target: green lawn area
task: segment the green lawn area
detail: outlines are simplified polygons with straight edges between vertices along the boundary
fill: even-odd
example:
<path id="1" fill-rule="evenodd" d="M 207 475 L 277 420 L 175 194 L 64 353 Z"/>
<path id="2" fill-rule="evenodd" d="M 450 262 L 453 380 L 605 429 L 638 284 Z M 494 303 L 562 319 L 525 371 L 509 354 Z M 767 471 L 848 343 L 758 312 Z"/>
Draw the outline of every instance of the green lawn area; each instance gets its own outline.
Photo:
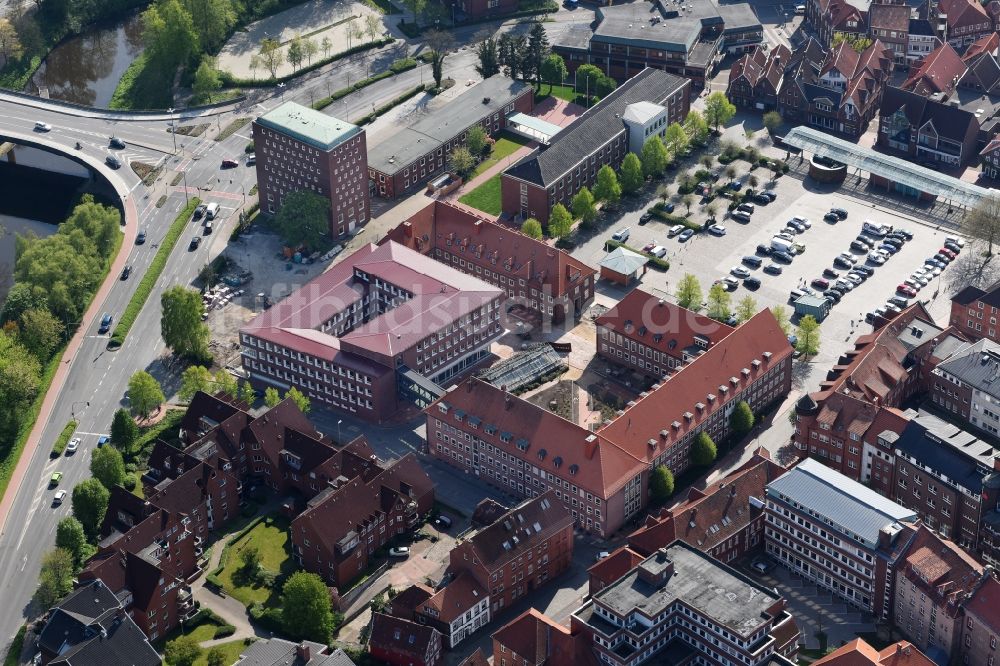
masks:
<path id="1" fill-rule="evenodd" d="M 501 211 L 501 187 L 500 174 L 498 173 L 471 191 L 459 198 L 460 202 L 492 215 L 498 215 Z"/>
<path id="2" fill-rule="evenodd" d="M 490 157 L 482 161 L 475 170 L 470 178 L 477 176 L 496 164 L 505 159 L 520 148 L 530 143 L 529 139 L 512 134 L 504 133 L 496 142 Z"/>
<path id="3" fill-rule="evenodd" d="M 290 554 L 290 547 L 288 531 L 288 521 L 280 517 L 269 517 L 257 525 L 243 537 L 228 546 L 226 552 L 223 556 L 224 566 L 219 576 L 227 593 L 248 607 L 256 602 L 266 603 L 277 591 L 255 583 L 249 584 L 243 580 L 240 572 L 241 562 L 240 554 L 243 549 L 253 546 L 259 550 L 261 558 L 261 565 L 265 570 L 281 573 L 290 573 L 294 567 Z"/>
<path id="4" fill-rule="evenodd" d="M 224 664 L 234 664 L 237 660 L 244 649 L 246 649 L 247 645 L 244 639 L 239 639 L 234 641 L 218 644 L 213 649 L 219 649 L 225 654 Z M 207 666 L 207 657 L 209 650 L 205 649 L 202 653 L 194 662 L 194 666 Z"/>
<path id="5" fill-rule="evenodd" d="M 554 85 L 550 87 L 543 83 L 535 98 L 536 105 L 550 96 L 554 96 L 565 101 L 575 103 L 581 106 L 587 106 L 585 95 L 582 93 L 577 94 L 572 85 Z"/>

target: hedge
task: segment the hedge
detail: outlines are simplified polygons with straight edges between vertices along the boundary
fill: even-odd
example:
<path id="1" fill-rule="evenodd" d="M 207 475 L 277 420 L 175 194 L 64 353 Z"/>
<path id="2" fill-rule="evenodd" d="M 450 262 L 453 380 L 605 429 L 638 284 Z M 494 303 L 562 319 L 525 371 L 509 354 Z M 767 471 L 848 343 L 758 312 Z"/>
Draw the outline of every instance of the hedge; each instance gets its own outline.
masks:
<path id="1" fill-rule="evenodd" d="M 695 231 L 702 231 L 704 226 L 692 221 L 685 217 L 671 214 L 666 211 L 662 203 L 658 203 L 648 210 L 657 218 L 669 224 L 674 225 L 679 224 Z"/>
<path id="2" fill-rule="evenodd" d="M 27 626 L 22 625 L 13 639 L 3 661 L 3 666 L 18 666 L 21 662 L 20 658 L 22 653 Z"/>
<path id="3" fill-rule="evenodd" d="M 416 68 L 420 64 L 414 58 L 406 57 L 407 58 L 398 59 L 389 65 L 389 70 L 396 74 Z"/>
<path id="4" fill-rule="evenodd" d="M 53 445 L 51 455 L 52 458 L 56 458 L 63 454 L 70 439 L 78 426 L 77 420 L 70 420 L 56 439 Z"/>
<path id="5" fill-rule="evenodd" d="M 395 38 L 389 37 L 356 46 L 318 61 L 287 75 L 263 80 L 240 78 L 227 71 L 221 71 L 219 75 L 224 87 L 253 87 L 260 88 L 273 87 L 280 83 L 286 83 L 328 64 L 352 55 L 371 49 L 381 48 L 394 42 Z"/>
<path id="6" fill-rule="evenodd" d="M 122 345 L 136 319 L 143 308 L 166 264 L 172 251 L 181 235 L 184 231 L 194 210 L 201 202 L 199 198 L 193 196 L 186 207 L 181 210 L 170 227 L 150 265 L 121 316 L 108 343 L 108 349 L 117 349 Z"/>
<path id="7" fill-rule="evenodd" d="M 624 243 L 610 239 L 607 239 L 605 247 L 613 249 L 618 247 L 622 247 L 628 250 L 647 258 L 649 265 L 660 270 L 665 271 L 669 269 L 670 265 L 669 261 L 635 248 L 629 246 Z"/>
<path id="8" fill-rule="evenodd" d="M 390 71 L 384 71 L 374 76 L 360 80 L 346 87 L 334 92 L 328 97 L 322 98 L 311 105 L 316 110 L 322 110 L 334 102 L 356 91 L 366 87 L 376 82 L 395 75 Z"/>
<path id="9" fill-rule="evenodd" d="M 389 102 L 377 108 L 375 111 L 355 120 L 353 124 L 360 125 L 367 124 L 404 102 L 419 94 L 425 90 L 425 85 L 419 85 L 398 96 Z"/>

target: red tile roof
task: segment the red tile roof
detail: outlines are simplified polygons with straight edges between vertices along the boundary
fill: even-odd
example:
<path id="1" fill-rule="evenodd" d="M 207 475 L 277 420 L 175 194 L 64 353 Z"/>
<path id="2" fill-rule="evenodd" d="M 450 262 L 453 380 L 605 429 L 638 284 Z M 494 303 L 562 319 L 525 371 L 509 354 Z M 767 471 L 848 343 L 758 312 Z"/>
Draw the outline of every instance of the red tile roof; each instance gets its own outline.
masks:
<path id="1" fill-rule="evenodd" d="M 862 639 L 858 638 L 848 643 L 817 661 L 813 662 L 814 666 L 934 666 L 934 662 L 911 644 L 905 641 L 901 641 L 889 646 L 880 652 Z"/>
<path id="2" fill-rule="evenodd" d="M 897 31 L 904 40 L 909 30 L 909 25 L 911 10 L 908 5 L 872 4 L 868 10 L 870 30 L 877 29 Z"/>
<path id="3" fill-rule="evenodd" d="M 995 634 L 1000 633 L 1000 583 L 990 575 L 970 599 L 965 603 L 964 612 L 973 614 L 983 623 L 991 628 L 991 632 Z"/>
<path id="4" fill-rule="evenodd" d="M 968 62 L 973 58 L 981 54 L 990 54 L 995 56 L 1000 46 L 1000 36 L 997 32 L 993 32 L 980 38 L 968 47 L 962 57 L 963 61 Z"/>
<path id="5" fill-rule="evenodd" d="M 602 588 L 616 581 L 632 570 L 648 556 L 633 549 L 628 546 L 622 546 L 594 564 L 587 570 L 593 584 L 594 579 L 600 582 Z M 591 590 L 592 595 L 596 590 Z"/>
<path id="6" fill-rule="evenodd" d="M 429 608 L 437 611 L 436 619 L 448 624 L 464 613 L 470 610 L 483 600 L 488 598 L 488 594 L 468 571 L 463 570 L 446 586 L 439 590 L 419 607 L 418 611 Z"/>
<path id="7" fill-rule="evenodd" d="M 967 67 L 957 52 L 948 43 L 944 43 L 925 57 L 916 68 L 912 69 L 909 76 L 901 87 L 905 90 L 926 96 L 935 93 L 942 92 L 951 93 L 954 89 L 957 81 L 965 74 Z"/>
<path id="8" fill-rule="evenodd" d="M 589 634 L 581 631 L 574 634 L 566 627 L 557 623 L 543 613 L 531 608 L 495 632 L 491 637 L 497 643 L 524 660 L 523 666 L 599 666 L 592 649 Z"/>
<path id="9" fill-rule="evenodd" d="M 978 587 L 984 574 L 984 567 L 953 542 L 940 537 L 921 523 L 906 549 L 900 574 L 924 592 L 935 606 L 944 607 L 943 612 L 953 618 L 958 615 L 962 601 Z"/>
<path id="10" fill-rule="evenodd" d="M 989 16 L 984 7 L 976 0 L 939 0 L 939 11 L 947 16 L 947 22 L 950 34 L 955 28 L 972 26 L 982 23 L 990 23 Z"/>

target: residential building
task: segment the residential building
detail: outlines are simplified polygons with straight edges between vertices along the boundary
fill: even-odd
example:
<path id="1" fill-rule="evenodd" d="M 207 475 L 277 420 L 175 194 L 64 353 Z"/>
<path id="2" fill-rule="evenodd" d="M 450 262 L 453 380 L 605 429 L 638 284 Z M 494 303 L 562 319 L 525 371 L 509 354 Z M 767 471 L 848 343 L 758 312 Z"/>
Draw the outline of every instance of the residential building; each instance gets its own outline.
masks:
<path id="1" fill-rule="evenodd" d="M 862 638 L 857 638 L 814 662 L 815 666 L 932 666 L 936 663 L 914 646 L 906 641 L 900 641 L 887 647 L 880 651 L 873 647 Z"/>
<path id="2" fill-rule="evenodd" d="M 733 104 L 762 111 L 777 109 L 779 91 L 785 70 L 791 61 L 792 54 L 785 46 L 780 44 L 769 50 L 757 47 L 737 60 L 731 68 L 726 95 Z"/>
<path id="3" fill-rule="evenodd" d="M 593 302 L 596 271 L 564 251 L 527 236 L 475 211 L 438 200 L 431 203 L 387 233 L 381 244 L 394 241 L 470 275 L 496 286 L 507 294 L 502 312 L 525 309 L 542 322 L 560 323 L 567 320 L 575 321 Z"/>
<path id="4" fill-rule="evenodd" d="M 637 666 L 663 653 L 674 659 L 687 659 L 692 652 L 698 663 L 723 664 L 736 662 L 756 666 L 769 663 L 773 659 L 796 658 L 799 632 L 782 596 L 686 544 L 679 541 L 654 553 L 617 581 L 596 593 L 571 616 L 571 633 L 586 632 L 600 661 L 613 666 Z"/>
<path id="5" fill-rule="evenodd" d="M 640 289 L 633 289 L 620 301 L 595 320 L 599 344 L 597 350 L 598 356 L 654 378 L 662 378 L 697 358 L 717 342 L 731 333 L 734 328 L 710 318 L 680 307 Z"/>
<path id="6" fill-rule="evenodd" d="M 959 82 L 969 69 L 956 50 L 950 44 L 944 43 L 922 59 L 910 73 L 902 85 L 901 89 L 923 96 L 929 96 L 937 94 L 947 97 L 951 95 L 957 87 Z"/>
<path id="7" fill-rule="evenodd" d="M 643 525 L 628 537 L 629 549 L 647 556 L 678 539 L 710 555 L 721 562 L 727 563 L 763 549 L 765 516 L 764 506 L 765 486 L 787 470 L 772 461 L 766 449 L 760 448 L 748 462 L 721 480 L 714 482 L 703 490 L 691 489 L 686 498 L 668 509 L 664 509 L 655 517 L 648 517 Z"/>
<path id="8" fill-rule="evenodd" d="M 848 42 L 843 42 L 830 51 L 820 66 L 798 66 L 794 78 L 786 72 L 779 95 L 778 109 L 787 122 L 797 122 L 851 138 L 857 138 L 866 131 L 869 123 L 878 114 L 884 90 L 891 78 L 895 56 L 878 38 L 862 52 L 858 54 Z"/>
<path id="9" fill-rule="evenodd" d="M 765 309 L 627 406 L 617 417 L 594 433 L 478 379 L 469 379 L 427 408 L 427 439 L 431 454 L 515 495 L 528 498 L 552 487 L 583 529 L 610 536 L 647 503 L 648 471 L 655 465 L 667 465 L 677 476 L 690 466 L 690 444 L 702 430 L 719 442 L 729 433 L 729 415 L 737 403 L 745 400 L 756 413 L 787 394 L 790 384 L 791 348 L 772 314 Z"/>
<path id="10" fill-rule="evenodd" d="M 806 459 L 767 486 L 765 548 L 772 557 L 796 574 L 843 599 L 849 604 L 882 619 L 888 619 L 892 611 L 892 589 L 894 572 L 905 539 L 899 536 L 912 530 L 918 514 L 879 495 L 870 489 L 812 459 Z"/>
<path id="11" fill-rule="evenodd" d="M 489 590 L 478 583 L 470 571 L 462 570 L 451 580 L 418 606 L 414 613 L 416 621 L 421 624 L 427 624 L 438 630 L 442 635 L 447 647 L 453 648 L 479 629 L 489 623 L 491 618 Z"/>
<path id="12" fill-rule="evenodd" d="M 929 20 L 925 18 L 911 18 L 907 36 L 907 42 L 906 65 L 911 67 L 915 65 L 941 46 L 943 43 L 941 38 Z"/>
<path id="13" fill-rule="evenodd" d="M 162 661 L 143 633 L 131 619 L 121 600 L 100 579 L 80 585 L 47 614 L 44 626 L 39 633 L 37 643 L 40 650 L 40 663 L 55 666 L 95 666 L 99 664 L 129 664 L 135 666 L 158 666 Z"/>
<path id="14" fill-rule="evenodd" d="M 645 102 L 662 107 L 655 115 L 642 114 L 643 135 L 649 130 L 661 135 L 670 123 L 683 121 L 689 110 L 690 81 L 657 69 L 646 68 L 625 82 L 553 137 L 549 143 L 541 146 L 502 172 L 501 179 L 502 208 L 504 213 L 523 220 L 533 217 L 546 225 L 553 206 L 559 202 L 569 208 L 572 199 L 583 186 L 593 186 L 598 171 L 605 164 L 617 169 L 628 152 L 641 152 L 642 145 L 631 145 L 629 141 L 631 121 L 625 118 L 632 105 Z"/>
<path id="15" fill-rule="evenodd" d="M 596 562 L 588 568 L 589 584 L 589 594 L 592 596 L 620 579 L 631 571 L 649 556 L 650 552 L 640 552 L 629 546 L 621 546 Z M 663 544 L 654 547 L 651 552 L 658 550 Z"/>
<path id="16" fill-rule="evenodd" d="M 805 17 L 807 22 L 811 25 L 821 43 L 825 45 L 831 44 L 835 35 L 840 34 L 852 39 L 865 36 L 867 32 L 866 3 L 859 7 L 846 0 L 808 0 L 805 5 L 806 9 Z"/>
<path id="17" fill-rule="evenodd" d="M 967 343 L 939 363 L 932 371 L 932 380 L 929 385 L 930 401 L 940 409 L 956 415 L 974 427 L 994 435 L 1000 435 L 1000 387 L 996 386 L 996 378 L 1000 372 L 1000 344 L 985 338 L 973 343 Z"/>
<path id="18" fill-rule="evenodd" d="M 441 633 L 434 628 L 409 620 L 375 611 L 372 615 L 371 629 L 368 644 L 368 650 L 372 657 L 380 662 L 396 666 L 435 666 L 441 661 L 442 638 Z"/>
<path id="19" fill-rule="evenodd" d="M 286 390 L 293 386 L 318 403 L 369 421 L 381 422 L 412 401 L 423 405 L 438 391 L 427 383 L 443 384 L 478 365 L 489 355 L 489 344 L 501 334 L 500 314 L 503 292 L 482 280 L 463 273 L 392 241 L 381 246 L 365 245 L 242 327 L 240 334 L 243 367 L 254 384 Z"/>
<path id="20" fill-rule="evenodd" d="M 963 50 L 974 42 L 994 31 L 994 23 L 982 4 L 974 0 L 939 0 L 936 4 L 935 15 L 940 18 L 946 18 L 947 26 L 947 40 L 950 45 L 959 50 Z"/>
<path id="21" fill-rule="evenodd" d="M 530 608 L 519 616 L 493 633 L 493 661 L 495 666 L 598 666 L 599 662 L 590 647 L 587 635 L 583 632 L 571 633 L 569 628 L 557 623 L 534 608 Z"/>
<path id="22" fill-rule="evenodd" d="M 306 641 L 295 643 L 280 638 L 270 638 L 253 642 L 244 650 L 236 664 L 240 666 L 354 666 L 353 662 L 341 648 L 335 649 L 323 644 Z"/>
<path id="23" fill-rule="evenodd" d="M 624 82 L 648 68 L 658 69 L 691 80 L 693 88 L 700 89 L 715 72 L 720 61 L 727 54 L 737 55 L 751 50 L 763 42 L 763 28 L 751 5 L 741 2 L 724 4 L 713 0 L 677 10 L 658 2 L 651 5 L 607 5 L 596 7 L 596 21 L 590 26 L 582 25 L 565 33 L 552 45 L 553 51 L 563 57 L 572 75 L 581 64 L 593 64 L 618 82 Z"/>
<path id="24" fill-rule="evenodd" d="M 413 454 L 409 453 L 369 478 L 363 475 L 350 479 L 343 477 L 327 482 L 327 487 L 309 501 L 305 509 L 291 523 L 290 531 L 293 555 L 299 566 L 324 578 L 330 585 L 345 589 L 354 580 L 369 568 L 370 559 L 376 551 L 390 544 L 401 535 L 410 532 L 431 509 L 434 501 L 434 485 Z"/>
<path id="25" fill-rule="evenodd" d="M 911 17 L 911 7 L 906 4 L 889 4 L 873 3 L 868 7 L 867 18 L 868 36 L 872 39 L 877 39 L 893 52 L 895 65 L 906 65 L 909 40 L 908 34 Z"/>
<path id="26" fill-rule="evenodd" d="M 370 217 L 366 138 L 365 129 L 290 101 L 284 103 L 256 118 L 252 124 L 252 137 L 255 148 L 257 180 L 261 210 L 270 214 L 276 214 L 288 194 L 299 191 L 309 192 L 330 200 L 330 235 L 335 237 L 351 233 L 365 224 Z"/>
<path id="27" fill-rule="evenodd" d="M 901 558 L 895 581 L 894 608 L 894 626 L 918 649 L 941 663 L 947 662 L 949 656 L 961 654 L 962 606 L 990 576 L 989 571 L 949 540 L 940 537 L 924 525 L 920 525 Z"/>
<path id="28" fill-rule="evenodd" d="M 987 576 L 981 585 L 965 603 L 963 609 L 963 622 L 961 642 L 962 663 L 971 666 L 991 666 L 995 660 L 997 644 L 1000 639 L 1000 584 L 994 576 Z"/>
<path id="29" fill-rule="evenodd" d="M 989 178 L 995 180 L 1000 179 L 1000 136 L 992 140 L 980 151 L 981 165 L 981 173 L 983 177 Z"/>
<path id="30" fill-rule="evenodd" d="M 491 137 L 506 129 L 508 117 L 520 113 L 529 114 L 533 109 L 534 96 L 532 86 L 498 74 L 480 82 L 460 95 L 420 115 L 414 123 L 398 128 L 385 140 L 373 146 L 369 151 L 367 165 L 373 194 L 391 199 L 423 187 L 449 168 L 451 150 L 464 145 L 469 129 L 478 125 Z M 456 0 L 456 2 L 479 3 L 480 0 Z M 492 0 L 482 0 L 483 4 L 493 4 Z"/>
<path id="31" fill-rule="evenodd" d="M 926 95 L 911 92 L 889 86 L 884 94 L 880 113 L 877 145 L 888 152 L 901 155 L 918 162 L 930 165 L 942 164 L 946 167 L 967 166 L 978 160 L 979 121 L 974 113 L 952 105 L 938 101 Z"/>
<path id="32" fill-rule="evenodd" d="M 967 286 L 952 296 L 951 305 L 950 324 L 972 340 L 986 338 L 994 342 L 1000 342 L 1000 328 L 997 324 L 998 316 L 997 312 L 1000 305 L 1000 284 L 994 284 L 987 291 L 974 286 Z"/>

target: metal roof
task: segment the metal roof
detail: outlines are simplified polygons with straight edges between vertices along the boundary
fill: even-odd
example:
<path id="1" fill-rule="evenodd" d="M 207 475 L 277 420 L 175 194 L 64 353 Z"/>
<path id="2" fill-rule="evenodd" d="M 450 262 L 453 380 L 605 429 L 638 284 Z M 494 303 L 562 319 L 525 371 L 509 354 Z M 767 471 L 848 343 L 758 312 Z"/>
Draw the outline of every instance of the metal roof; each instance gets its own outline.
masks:
<path id="1" fill-rule="evenodd" d="M 845 535 L 871 547 L 877 547 L 880 529 L 898 522 L 911 522 L 917 519 L 916 513 L 884 497 L 867 487 L 808 457 L 794 468 L 768 485 L 767 494 L 769 498 L 784 502 L 794 502 L 802 509 L 826 521 Z"/>
<path id="2" fill-rule="evenodd" d="M 288 101 L 257 118 L 257 123 L 293 137 L 326 152 L 345 140 L 358 134 L 361 130 L 355 125 L 293 102 Z"/>
<path id="3" fill-rule="evenodd" d="M 631 275 L 644 266 L 648 261 L 647 257 L 631 251 L 622 247 L 618 247 L 604 257 L 600 263 L 601 268 L 606 268 L 622 275 Z"/>
<path id="4" fill-rule="evenodd" d="M 987 189 L 960 180 L 895 156 L 885 155 L 809 127 L 796 126 L 785 137 L 783 143 L 863 170 L 925 193 L 932 194 L 957 204 L 972 207 L 989 194 Z"/>

